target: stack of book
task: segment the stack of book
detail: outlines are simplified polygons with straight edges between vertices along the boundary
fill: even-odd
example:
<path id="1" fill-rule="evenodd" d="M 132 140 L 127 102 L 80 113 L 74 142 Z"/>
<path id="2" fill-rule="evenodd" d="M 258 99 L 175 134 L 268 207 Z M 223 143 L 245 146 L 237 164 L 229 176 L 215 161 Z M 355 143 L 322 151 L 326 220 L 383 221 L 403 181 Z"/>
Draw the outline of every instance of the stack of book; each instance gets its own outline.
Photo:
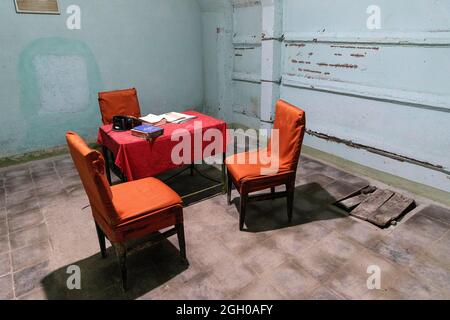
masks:
<path id="1" fill-rule="evenodd" d="M 164 129 L 160 127 L 158 127 L 151 125 L 144 124 L 144 125 L 139 126 L 132 129 L 131 132 L 132 135 L 138 137 L 145 139 L 150 140 L 154 139 L 164 134 Z"/>

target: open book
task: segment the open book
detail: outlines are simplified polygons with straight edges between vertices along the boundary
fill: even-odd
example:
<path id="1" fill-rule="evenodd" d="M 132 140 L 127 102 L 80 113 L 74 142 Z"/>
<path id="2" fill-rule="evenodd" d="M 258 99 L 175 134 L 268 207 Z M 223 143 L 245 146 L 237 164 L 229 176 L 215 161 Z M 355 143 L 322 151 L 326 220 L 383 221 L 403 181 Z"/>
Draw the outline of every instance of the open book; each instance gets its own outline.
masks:
<path id="1" fill-rule="evenodd" d="M 196 116 L 189 115 L 175 112 L 170 112 L 165 114 L 159 115 L 150 114 L 144 117 L 141 117 L 140 120 L 147 123 L 155 125 L 156 124 L 173 123 L 177 123 L 177 124 L 196 118 Z"/>

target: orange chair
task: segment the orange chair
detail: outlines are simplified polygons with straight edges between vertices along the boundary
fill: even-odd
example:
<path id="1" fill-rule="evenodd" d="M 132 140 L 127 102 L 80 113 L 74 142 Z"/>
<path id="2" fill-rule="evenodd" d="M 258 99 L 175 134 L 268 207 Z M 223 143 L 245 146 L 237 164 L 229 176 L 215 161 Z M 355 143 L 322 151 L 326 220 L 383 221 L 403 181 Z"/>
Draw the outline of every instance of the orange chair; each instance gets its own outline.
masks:
<path id="1" fill-rule="evenodd" d="M 306 118 L 304 111 L 284 101 L 279 100 L 276 105 L 276 117 L 273 129 L 279 129 L 279 154 L 276 158 L 278 161 L 276 169 L 271 172 L 263 170 L 270 170 L 273 163 L 262 163 L 259 156 L 260 150 L 232 156 L 226 159 L 228 178 L 228 186 L 227 190 L 228 202 L 231 205 L 231 193 L 232 183 L 236 187 L 241 197 L 240 206 L 240 230 L 243 231 L 245 220 L 245 211 L 247 203 L 251 201 L 258 201 L 278 198 L 283 197 L 287 197 L 288 213 L 289 222 L 292 222 L 293 205 L 295 186 L 295 178 L 305 130 Z M 271 188 L 271 193 L 254 196 L 248 196 L 251 193 Z M 275 187 L 283 185 L 287 186 L 285 192 L 275 192 Z M 267 150 L 267 155 L 272 155 L 272 144 L 269 142 Z M 257 161 L 250 162 L 250 159 L 255 159 L 256 157 Z M 244 163 L 240 163 L 244 159 Z"/>
<path id="2" fill-rule="evenodd" d="M 137 118 L 141 117 L 141 113 L 136 88 L 131 89 L 119 90 L 108 92 L 100 92 L 98 95 L 99 104 L 102 117 L 102 121 L 104 125 L 111 124 L 114 116 L 122 115 L 123 116 L 132 116 Z"/>
<path id="3" fill-rule="evenodd" d="M 184 233 L 182 200 L 175 192 L 162 182 L 154 178 L 149 178 L 126 183 L 110 187 L 105 176 L 105 164 L 103 156 L 97 151 L 90 149 L 79 135 L 73 132 L 67 132 L 66 138 L 73 161 L 78 171 L 90 203 L 92 212 L 96 225 L 102 257 L 106 257 L 105 235 L 112 244 L 118 257 L 122 275 L 124 290 L 127 286 L 127 273 L 126 262 L 127 248 L 126 243 L 131 240 L 145 236 L 173 226 L 175 227 L 159 235 L 162 240 L 177 233 L 182 260 L 187 263 Z"/>
<path id="4" fill-rule="evenodd" d="M 102 121 L 104 125 L 111 124 L 114 116 L 132 116 L 137 118 L 141 117 L 141 113 L 136 88 L 132 88 L 130 89 L 119 90 L 107 92 L 100 92 L 98 95 L 99 106 L 102 117 Z M 122 182 L 127 180 L 119 168 L 115 164 L 115 158 L 112 152 L 105 147 L 103 147 L 103 153 L 106 159 L 109 163 L 109 168 L 119 177 Z M 111 176 L 108 170 L 107 175 L 109 183 L 111 184 Z"/>

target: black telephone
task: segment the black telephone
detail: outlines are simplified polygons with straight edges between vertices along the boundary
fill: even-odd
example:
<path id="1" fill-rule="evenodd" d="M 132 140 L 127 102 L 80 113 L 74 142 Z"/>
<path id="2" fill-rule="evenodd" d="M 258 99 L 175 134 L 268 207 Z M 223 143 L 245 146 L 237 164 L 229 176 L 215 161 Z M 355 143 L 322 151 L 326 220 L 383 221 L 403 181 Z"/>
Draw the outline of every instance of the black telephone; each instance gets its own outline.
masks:
<path id="1" fill-rule="evenodd" d="M 137 126 L 141 125 L 143 123 L 139 119 L 134 117 L 128 116 L 114 116 L 113 119 L 113 130 L 116 131 L 128 131 L 132 129 Z"/>

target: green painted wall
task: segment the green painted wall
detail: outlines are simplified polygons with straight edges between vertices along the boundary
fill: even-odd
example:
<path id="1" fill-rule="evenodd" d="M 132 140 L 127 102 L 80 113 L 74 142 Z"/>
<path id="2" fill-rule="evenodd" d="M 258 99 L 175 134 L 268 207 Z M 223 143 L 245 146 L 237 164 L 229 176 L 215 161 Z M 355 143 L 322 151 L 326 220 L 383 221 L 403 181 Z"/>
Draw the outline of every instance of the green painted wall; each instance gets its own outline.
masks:
<path id="1" fill-rule="evenodd" d="M 64 133 L 68 130 L 76 130 L 89 140 L 95 139 L 100 120 L 96 92 L 132 87 L 137 87 L 142 113 L 160 113 L 171 110 L 182 110 L 203 105 L 202 19 L 199 5 L 196 0 L 60 0 L 61 15 L 42 15 L 16 14 L 13 1 L 2 0 L 0 4 L 0 158 L 58 146 L 64 144 Z M 67 7 L 74 4 L 81 7 L 81 30 L 69 30 L 65 24 L 69 16 L 66 12 Z"/>

